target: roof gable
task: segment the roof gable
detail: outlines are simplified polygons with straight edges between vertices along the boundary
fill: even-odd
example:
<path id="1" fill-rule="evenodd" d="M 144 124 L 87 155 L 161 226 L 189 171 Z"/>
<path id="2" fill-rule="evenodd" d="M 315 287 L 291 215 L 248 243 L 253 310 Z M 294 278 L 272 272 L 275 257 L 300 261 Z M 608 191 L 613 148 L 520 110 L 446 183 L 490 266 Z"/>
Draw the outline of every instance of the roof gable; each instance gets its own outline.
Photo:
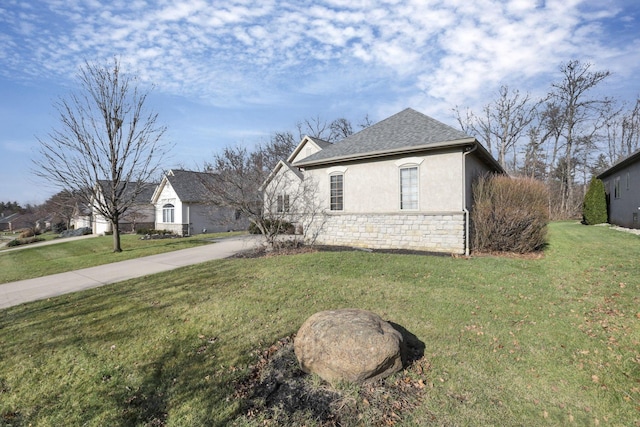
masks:
<path id="1" fill-rule="evenodd" d="M 153 201 L 157 203 L 157 199 L 161 193 L 164 186 L 168 181 L 182 202 L 210 202 L 212 199 L 211 192 L 208 188 L 214 177 L 212 173 L 189 171 L 176 169 L 167 172 L 160 185 L 156 190 L 153 197 Z"/>
<path id="2" fill-rule="evenodd" d="M 318 138 L 313 137 L 306 135 L 301 141 L 290 156 L 287 158 L 287 162 L 292 163 L 298 156 L 307 145 L 312 145 L 316 152 L 323 150 L 325 148 L 332 146 L 333 144 L 329 142 Z"/>
<path id="3" fill-rule="evenodd" d="M 303 175 L 301 171 L 294 167 L 288 162 L 281 159 L 276 166 L 259 188 L 260 191 L 264 191 L 274 178 L 279 174 L 281 170 L 289 171 L 294 174 L 297 178 L 301 180 L 303 179 Z"/>
<path id="4" fill-rule="evenodd" d="M 424 149 L 474 142 L 474 138 L 456 129 L 412 109 L 408 108 L 342 140 L 294 164 L 294 166 L 305 166 L 343 161 L 352 159 L 372 157 L 406 151 L 413 151 Z"/>

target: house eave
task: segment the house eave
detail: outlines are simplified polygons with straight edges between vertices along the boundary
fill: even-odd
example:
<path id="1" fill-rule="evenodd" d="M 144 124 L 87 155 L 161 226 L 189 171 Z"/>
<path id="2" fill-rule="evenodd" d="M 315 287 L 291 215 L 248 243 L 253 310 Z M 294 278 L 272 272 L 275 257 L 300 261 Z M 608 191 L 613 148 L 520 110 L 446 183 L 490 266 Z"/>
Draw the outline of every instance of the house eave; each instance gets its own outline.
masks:
<path id="1" fill-rule="evenodd" d="M 598 179 L 604 179 L 624 169 L 628 166 L 635 163 L 636 161 L 640 160 L 640 150 L 635 152 L 635 153 L 615 164 L 597 176 Z"/>
<path id="2" fill-rule="evenodd" d="M 294 164 L 295 167 L 308 167 L 362 160 L 391 156 L 399 154 L 404 154 L 429 151 L 445 148 L 451 148 L 476 144 L 475 138 L 466 138 L 459 140 L 425 144 L 423 145 L 408 147 L 400 147 L 400 148 L 375 151 L 359 154 L 340 156 L 314 161 L 301 161 Z"/>

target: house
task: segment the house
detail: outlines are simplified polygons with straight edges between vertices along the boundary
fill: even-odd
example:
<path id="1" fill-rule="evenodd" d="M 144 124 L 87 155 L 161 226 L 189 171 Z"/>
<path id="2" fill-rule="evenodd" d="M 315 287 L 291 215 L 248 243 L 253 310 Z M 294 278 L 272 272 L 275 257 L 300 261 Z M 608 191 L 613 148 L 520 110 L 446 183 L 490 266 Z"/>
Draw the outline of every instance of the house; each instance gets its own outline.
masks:
<path id="1" fill-rule="evenodd" d="M 151 183 L 142 183 L 142 190 L 137 194 L 133 194 L 133 189 L 137 188 L 135 183 L 123 183 L 124 189 L 120 199 L 126 202 L 133 200 L 130 206 L 125 213 L 120 219 L 119 224 L 119 228 L 120 232 L 135 232 L 141 229 L 150 229 L 154 227 L 154 207 L 151 202 L 151 198 L 155 189 L 156 185 Z M 91 204 L 91 208 L 92 228 L 93 234 L 103 234 L 112 232 L 112 223 L 100 213 L 96 206 L 95 199 Z M 98 182 L 98 197 L 102 198 L 102 191 L 111 189 L 111 182 L 106 180 Z"/>
<path id="2" fill-rule="evenodd" d="M 10 213 L 6 214 L 3 212 L 1 213 L 0 214 L 0 231 L 14 231 L 13 227 L 12 226 L 14 221 L 18 220 L 16 219 L 21 215 L 18 213 Z"/>
<path id="3" fill-rule="evenodd" d="M 155 214 L 155 228 L 159 230 L 166 230 L 183 236 L 200 234 L 207 232 L 221 232 L 235 230 L 246 230 L 249 222 L 232 209 L 217 206 L 212 203 L 213 197 L 210 190 L 214 175 L 210 173 L 174 169 L 167 172 L 153 194 L 151 200 L 154 206 Z"/>
<path id="4" fill-rule="evenodd" d="M 76 202 L 74 208 L 72 216 L 70 219 L 70 223 L 69 226 L 74 229 L 87 228 L 92 228 L 92 224 L 93 220 L 92 215 L 92 211 L 91 207 L 85 204 L 80 202 Z"/>
<path id="5" fill-rule="evenodd" d="M 628 228 L 640 228 L 640 222 L 638 217 L 640 213 L 640 150 L 615 164 L 597 176 L 604 183 L 607 202 L 609 223 Z"/>
<path id="6" fill-rule="evenodd" d="M 502 167 L 476 139 L 412 109 L 406 109 L 334 144 L 307 137 L 303 139 L 289 158 L 279 166 L 279 173 L 287 175 L 287 179 L 295 179 L 297 169 L 301 177 L 291 188 L 293 192 L 303 181 L 315 182 L 318 200 L 324 211 L 310 227 L 317 243 L 372 248 L 417 250 L 460 254 L 469 253 L 470 213 L 472 206 L 472 184 L 478 176 L 488 173 L 504 173 Z"/>

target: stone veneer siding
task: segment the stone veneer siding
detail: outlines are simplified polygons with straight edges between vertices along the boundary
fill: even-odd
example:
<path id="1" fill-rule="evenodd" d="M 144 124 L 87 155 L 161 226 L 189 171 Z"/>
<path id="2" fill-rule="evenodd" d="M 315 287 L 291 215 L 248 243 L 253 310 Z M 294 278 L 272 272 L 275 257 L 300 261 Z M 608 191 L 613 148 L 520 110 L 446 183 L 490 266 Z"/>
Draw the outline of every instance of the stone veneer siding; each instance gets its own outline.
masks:
<path id="1" fill-rule="evenodd" d="M 316 243 L 328 245 L 361 247 L 376 249 L 402 249 L 461 254 L 465 253 L 465 214 L 461 212 L 446 213 L 358 214 L 341 214 L 331 213 L 324 216 L 322 228 L 317 238 Z"/>

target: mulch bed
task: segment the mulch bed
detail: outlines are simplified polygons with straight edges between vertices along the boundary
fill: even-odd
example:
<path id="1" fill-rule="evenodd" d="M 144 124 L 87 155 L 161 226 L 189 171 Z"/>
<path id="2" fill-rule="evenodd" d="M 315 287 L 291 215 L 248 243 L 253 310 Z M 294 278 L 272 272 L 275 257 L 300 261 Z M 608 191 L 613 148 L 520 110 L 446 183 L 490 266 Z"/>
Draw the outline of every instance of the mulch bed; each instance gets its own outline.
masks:
<path id="1" fill-rule="evenodd" d="M 408 355 L 405 369 L 388 378 L 360 386 L 345 384 L 334 388 L 316 376 L 307 374 L 300 370 L 293 348 L 293 336 L 283 338 L 268 348 L 256 351 L 257 361 L 250 369 L 250 374 L 243 380 L 235 384 L 234 398 L 242 401 L 242 419 L 252 425 L 315 425 L 324 427 L 357 425 L 392 426 L 403 420 L 406 415 L 420 404 L 422 398 L 430 387 L 427 376 L 431 366 L 423 356 L 424 345 L 418 345 L 411 341 L 408 342 Z"/>

